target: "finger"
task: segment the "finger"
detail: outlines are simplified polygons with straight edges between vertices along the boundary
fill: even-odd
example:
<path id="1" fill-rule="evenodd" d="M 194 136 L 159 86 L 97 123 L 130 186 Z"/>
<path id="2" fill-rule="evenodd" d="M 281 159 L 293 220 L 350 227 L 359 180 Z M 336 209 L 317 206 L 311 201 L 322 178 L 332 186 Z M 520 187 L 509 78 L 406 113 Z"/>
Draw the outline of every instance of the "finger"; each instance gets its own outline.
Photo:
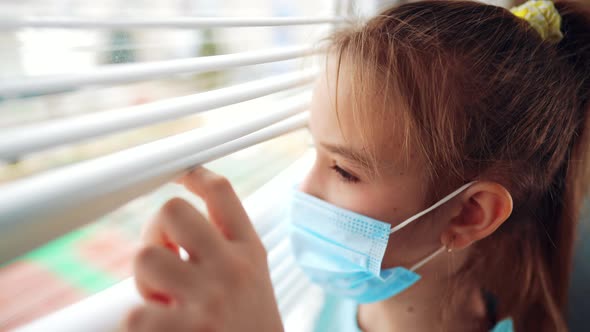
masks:
<path id="1" fill-rule="evenodd" d="M 206 253 L 209 255 L 216 255 L 224 250 L 222 237 L 209 223 L 206 218 L 189 203 L 179 198 L 175 198 L 168 201 L 160 210 L 158 214 L 147 227 L 144 233 L 144 239 L 149 243 L 170 247 L 170 242 L 182 247 L 187 251 L 192 261 L 198 261 L 201 254 Z"/>
<path id="2" fill-rule="evenodd" d="M 191 331 L 194 324 L 190 321 L 193 319 L 190 314 L 178 309 L 171 310 L 173 309 L 155 305 L 150 304 L 138 307 L 131 310 L 126 317 L 123 324 L 126 331 L 133 332 L 139 331 L 144 332 L 177 331 Z"/>
<path id="3" fill-rule="evenodd" d="M 158 223 L 155 216 L 151 221 L 145 224 L 142 228 L 141 237 L 140 235 L 141 241 L 147 244 L 160 245 L 165 247 L 174 253 L 179 255 L 179 246 L 171 240 L 167 234 L 163 232 L 161 226 L 156 224 Z"/>
<path id="4" fill-rule="evenodd" d="M 248 216 L 242 205 L 240 200 L 227 179 L 202 167 L 199 167 L 186 175 L 183 179 L 183 183 L 189 190 L 202 198 L 206 204 L 211 221 L 216 225 L 229 240 L 250 240 L 256 237 L 256 234 Z"/>
<path id="5" fill-rule="evenodd" d="M 169 296 L 179 302 L 183 302 L 188 294 L 193 294 L 196 282 L 197 274 L 196 268 L 183 261 L 177 256 L 162 247 L 150 246 L 146 246 L 139 250 L 134 260 L 134 269 L 135 281 L 138 289 L 142 296 L 147 300 L 166 303 Z"/>

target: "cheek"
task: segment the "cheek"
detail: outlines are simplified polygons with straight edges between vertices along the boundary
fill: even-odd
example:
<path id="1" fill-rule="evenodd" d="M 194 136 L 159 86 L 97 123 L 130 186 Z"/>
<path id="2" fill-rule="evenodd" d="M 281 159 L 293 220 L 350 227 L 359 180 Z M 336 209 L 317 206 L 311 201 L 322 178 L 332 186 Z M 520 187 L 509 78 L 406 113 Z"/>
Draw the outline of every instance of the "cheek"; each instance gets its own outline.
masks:
<path id="1" fill-rule="evenodd" d="M 445 225 L 444 221 L 436 218 L 436 214 L 430 213 L 414 221 L 405 227 L 390 235 L 382 265 L 383 268 L 388 268 L 396 266 L 402 266 L 408 268 L 412 266 L 431 253 L 442 245 L 441 238 Z M 421 211 L 422 206 L 411 213 L 410 217 Z M 407 219 L 405 216 L 403 220 Z"/>
<path id="2" fill-rule="evenodd" d="M 424 207 L 420 194 L 408 192 L 386 192 L 376 193 L 369 188 L 359 188 L 349 191 L 343 190 L 337 193 L 334 204 L 381 221 L 389 222 L 393 226 L 397 225 L 408 218 L 420 212 Z M 390 236 L 382 264 L 383 269 L 398 266 L 410 267 L 433 250 L 433 246 L 440 242 L 439 238 L 441 232 L 436 229 L 435 224 L 427 215 L 413 222 Z"/>
<path id="3" fill-rule="evenodd" d="M 367 185 L 361 184 L 342 184 L 338 190 L 334 190 L 333 198 L 334 204 L 363 215 L 379 220 L 387 222 L 395 217 L 398 208 L 394 205 L 387 202 L 383 202 L 383 197 L 375 193 L 373 188 Z"/>
<path id="4" fill-rule="evenodd" d="M 373 181 L 362 181 L 358 183 L 347 183 L 331 168 L 332 164 L 329 159 L 318 156 L 313 166 L 300 186 L 300 190 L 342 208 L 379 220 L 390 223 L 394 226 L 416 213 L 423 207 L 423 192 L 417 180 L 407 177 L 399 177 L 392 181 L 377 180 Z"/>
<path id="5" fill-rule="evenodd" d="M 422 192 L 418 190 L 419 186 L 404 186 L 402 181 L 398 181 L 399 185 L 369 184 L 349 185 L 350 190 L 340 190 L 337 194 L 344 207 L 369 217 L 389 223 L 394 226 L 417 213 L 423 208 L 423 201 Z"/>

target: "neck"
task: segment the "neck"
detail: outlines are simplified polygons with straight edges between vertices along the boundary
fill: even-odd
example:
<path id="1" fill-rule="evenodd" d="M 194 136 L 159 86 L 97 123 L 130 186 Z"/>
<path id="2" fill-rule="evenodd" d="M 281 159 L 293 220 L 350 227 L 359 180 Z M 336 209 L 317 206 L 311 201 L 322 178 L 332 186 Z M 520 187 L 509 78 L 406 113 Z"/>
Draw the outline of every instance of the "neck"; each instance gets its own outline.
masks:
<path id="1" fill-rule="evenodd" d="M 480 291 L 477 287 L 463 285 L 457 290 L 449 278 L 423 277 L 420 281 L 405 291 L 395 296 L 380 302 L 359 305 L 358 323 L 362 330 L 368 332 L 427 331 L 485 331 L 485 307 L 482 300 Z"/>

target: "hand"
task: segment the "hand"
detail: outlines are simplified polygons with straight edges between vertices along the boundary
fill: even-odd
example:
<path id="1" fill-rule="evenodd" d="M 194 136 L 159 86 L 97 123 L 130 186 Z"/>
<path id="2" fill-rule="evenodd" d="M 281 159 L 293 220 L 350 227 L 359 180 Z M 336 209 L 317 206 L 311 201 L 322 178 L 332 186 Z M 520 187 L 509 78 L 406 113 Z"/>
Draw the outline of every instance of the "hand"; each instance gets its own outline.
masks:
<path id="1" fill-rule="evenodd" d="M 181 181 L 190 191 L 204 199 L 208 210 L 210 222 L 189 203 L 179 198 L 174 198 L 165 204 L 143 234 L 145 245 L 135 257 L 134 268 L 136 285 L 146 304 L 132 310 L 126 318 L 124 328 L 128 331 L 264 331 L 275 332 L 283 329 L 270 279 L 266 252 L 236 194 L 226 179 L 203 168 L 199 168 L 184 177 Z M 178 254 L 180 246 L 191 256 L 187 261 L 183 261 Z"/>

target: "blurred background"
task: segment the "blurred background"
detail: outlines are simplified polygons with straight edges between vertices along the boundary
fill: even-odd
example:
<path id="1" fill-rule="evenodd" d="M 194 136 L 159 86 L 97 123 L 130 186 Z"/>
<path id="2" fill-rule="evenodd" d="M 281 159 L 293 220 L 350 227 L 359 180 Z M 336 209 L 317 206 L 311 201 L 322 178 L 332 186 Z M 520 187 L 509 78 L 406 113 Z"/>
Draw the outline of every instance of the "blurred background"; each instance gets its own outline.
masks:
<path id="1" fill-rule="evenodd" d="M 327 34 L 331 26 L 323 25 L 245 28 L 185 29 L 59 29 L 27 28 L 0 31 L 0 81 L 48 75 L 83 72 L 102 65 L 132 63 L 199 57 L 314 43 Z M 149 194 L 133 201 L 87 226 L 70 233 L 0 267 L 0 331 L 8 330 L 70 304 L 106 288 L 131 275 L 131 258 L 137 246 L 141 227 L 167 199 L 178 196 L 195 201 L 183 188 L 174 184 L 168 184 Z M 192 94 L 310 67 L 312 62 L 297 60 L 278 62 L 203 73 L 178 75 L 162 79 L 103 87 L 91 87 L 47 95 L 22 95 L 0 99 L 0 131 L 6 128 L 48 120 L 143 104 L 163 99 Z M 0 19 L 19 17 L 71 17 L 84 19 L 103 18 L 238 17 L 329 16 L 352 9 L 360 14 L 370 15 L 378 8 L 405 1 L 358 1 L 322 0 L 119 0 L 86 1 L 78 0 L 1 0 L 0 5 Z M 196 128 L 239 122 L 281 104 L 280 99 L 303 90 L 294 89 L 178 120 L 127 131 L 78 144 L 65 146 L 8 160 L 0 160 L 0 185 L 37 173 L 101 156 Z M 307 132 L 299 131 L 236 153 L 206 165 L 229 178 L 243 199 L 303 154 L 309 147 L 310 142 Z M 513 6 L 514 1 L 488 1 L 496 5 Z"/>

